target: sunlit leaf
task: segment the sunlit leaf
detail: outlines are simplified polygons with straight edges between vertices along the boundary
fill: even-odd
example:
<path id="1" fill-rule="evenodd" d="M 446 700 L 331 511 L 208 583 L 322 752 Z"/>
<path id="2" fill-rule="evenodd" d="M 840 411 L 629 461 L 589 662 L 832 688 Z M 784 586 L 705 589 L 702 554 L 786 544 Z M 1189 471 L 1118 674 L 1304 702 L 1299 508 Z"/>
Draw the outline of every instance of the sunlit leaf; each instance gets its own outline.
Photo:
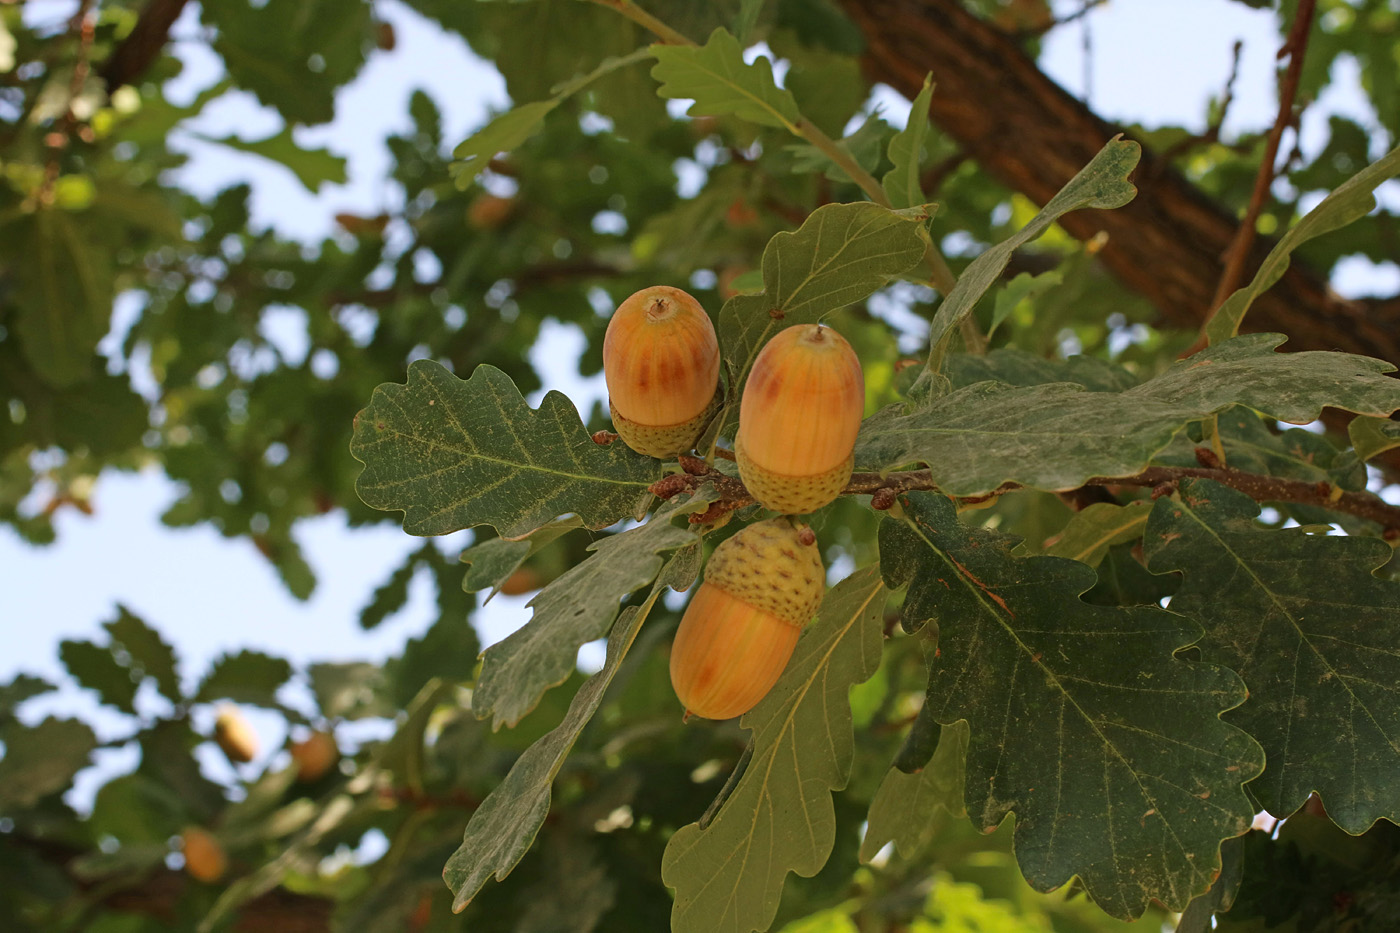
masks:
<path id="1" fill-rule="evenodd" d="M 785 128 L 796 134 L 796 125 L 801 118 L 796 102 L 788 91 L 777 87 L 773 77 L 771 60 L 761 55 L 751 64 L 745 63 L 739 41 L 723 28 L 716 28 L 704 46 L 654 45 L 650 49 L 657 61 L 651 75 L 662 84 L 657 93 L 668 99 L 690 99 L 694 101 L 688 111 L 689 115 L 732 115 L 759 125 Z"/>

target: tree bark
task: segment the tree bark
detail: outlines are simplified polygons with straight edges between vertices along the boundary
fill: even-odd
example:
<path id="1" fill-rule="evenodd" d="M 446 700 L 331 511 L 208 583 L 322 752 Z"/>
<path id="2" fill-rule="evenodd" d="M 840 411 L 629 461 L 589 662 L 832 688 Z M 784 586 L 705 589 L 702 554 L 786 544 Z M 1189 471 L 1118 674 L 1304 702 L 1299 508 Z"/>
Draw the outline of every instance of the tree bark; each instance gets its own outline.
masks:
<path id="1" fill-rule="evenodd" d="M 863 63 L 869 78 L 886 83 L 912 100 L 930 71 L 936 86 L 929 113 L 993 178 L 1043 205 L 1116 134 L 1133 135 L 1104 121 L 1042 73 L 1008 36 L 964 10 L 958 0 L 841 0 L 843 8 L 868 41 Z M 1110 239 L 1098 256 L 1115 276 L 1147 299 L 1175 326 L 1197 327 L 1206 319 L 1238 221 L 1146 147 L 1132 179 L 1140 191 L 1131 204 L 1114 211 L 1077 211 L 1061 219 L 1061 226 L 1081 240 L 1105 231 Z M 1320 276 L 1295 262 L 1279 283 L 1256 301 L 1245 321 L 1246 330 L 1286 333 L 1288 350 L 1338 350 L 1381 358 L 1400 366 L 1400 300 L 1348 301 L 1332 293 Z M 1244 274 L 1251 278 L 1273 243 L 1259 238 L 1251 251 Z"/>

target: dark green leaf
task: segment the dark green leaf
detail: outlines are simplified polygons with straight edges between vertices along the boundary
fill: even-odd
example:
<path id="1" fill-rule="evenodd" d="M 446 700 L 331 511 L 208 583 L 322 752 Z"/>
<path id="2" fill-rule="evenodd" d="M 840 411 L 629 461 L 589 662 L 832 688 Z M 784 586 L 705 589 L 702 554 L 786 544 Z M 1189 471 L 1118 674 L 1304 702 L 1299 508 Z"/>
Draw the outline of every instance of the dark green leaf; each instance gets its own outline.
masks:
<path id="1" fill-rule="evenodd" d="M 0 740 L 4 746 L 4 756 L 0 761 L 0 812 L 14 813 L 34 806 L 41 798 L 67 788 L 75 775 L 89 763 L 89 756 L 97 745 L 96 736 L 86 724 L 78 721 L 49 717 L 31 728 L 12 721 L 0 729 Z"/>
<path id="2" fill-rule="evenodd" d="M 157 632 L 123 606 L 118 605 L 118 619 L 104 624 L 115 646 L 119 646 L 130 658 L 130 665 L 139 676 L 153 678 L 160 693 L 176 705 L 184 699 L 180 688 L 175 651 Z"/>
<path id="3" fill-rule="evenodd" d="M 675 932 L 744 933 L 769 927 L 775 916 L 787 872 L 812 877 L 825 865 L 835 840 L 835 817 L 830 792 L 845 787 L 852 761 L 853 743 L 848 691 L 873 675 L 880 662 L 885 590 L 877 567 L 857 571 L 826 594 L 816 619 L 803 633 L 784 672 L 770 693 L 742 718 L 741 725 L 754 733 L 754 753 L 745 773 L 715 819 L 702 831 L 696 823 L 682 827 L 669 839 L 662 865 L 662 881 L 676 890 L 671 929 Z"/>
<path id="4" fill-rule="evenodd" d="M 398 707 L 390 703 L 384 695 L 384 671 L 377 665 L 366 662 L 346 662 L 342 663 L 319 663 L 310 665 L 307 672 L 313 694 L 323 716 L 329 719 L 345 719 L 350 720 L 379 717 L 392 718 Z"/>
<path id="5" fill-rule="evenodd" d="M 1094 391 L 1122 391 L 1133 387 L 1138 382 L 1127 370 L 1094 357 L 1078 355 L 1062 360 L 1044 358 L 1014 347 L 1001 347 L 984 355 L 958 354 L 949 357 L 945 373 L 955 389 L 985 381 L 993 381 L 1019 387 L 1026 387 L 1051 383 L 1074 383 Z"/>
<path id="6" fill-rule="evenodd" d="M 751 64 L 745 63 L 739 41 L 722 28 L 716 28 L 704 46 L 653 45 L 650 52 L 658 60 L 651 73 L 661 85 L 658 92 L 662 98 L 694 100 L 687 113 L 693 116 L 730 114 L 759 125 L 784 128 L 798 136 L 797 124 L 801 117 L 792 95 L 775 84 L 770 60 L 762 55 Z"/>
<path id="7" fill-rule="evenodd" d="M 77 217 L 56 209 L 42 209 L 23 219 L 19 234 L 29 250 L 27 260 L 12 264 L 8 270 L 13 282 L 16 313 L 15 326 L 30 364 L 47 382 L 56 387 L 69 386 L 90 377 L 97 344 L 108 328 L 113 298 L 113 278 L 107 251 L 89 239 L 85 226 Z"/>
<path id="8" fill-rule="evenodd" d="M 599 529 L 627 517 L 639 517 L 652 497 L 647 487 L 661 476 L 661 463 L 618 444 L 595 445 L 571 402 L 561 392 L 548 392 L 538 409 L 530 409 L 508 376 L 491 365 L 480 365 L 468 380 L 461 380 L 433 361 L 420 360 L 410 365 L 407 384 L 388 383 L 377 387 L 368 407 L 357 415 L 351 453 L 366 466 L 355 483 L 360 497 L 373 508 L 405 511 L 404 530 L 414 535 L 440 535 L 487 522 L 504 537 L 522 536 L 566 513 L 577 513 L 588 528 Z"/>
<path id="9" fill-rule="evenodd" d="M 0 686 L 0 725 L 12 717 L 16 709 L 28 699 L 53 690 L 55 686 L 44 679 L 20 673 L 6 684 Z"/>
<path id="10" fill-rule="evenodd" d="M 1349 833 L 1361 833 L 1377 819 L 1400 820 L 1400 788 L 1392 778 L 1400 769 L 1400 704 L 1394 688 L 1400 680 L 1400 585 L 1377 578 L 1372 572 L 1390 557 L 1390 546 L 1376 539 L 1308 534 L 1300 529 L 1265 530 L 1254 525 L 1259 506 L 1241 493 L 1209 481 L 1182 482 L 1179 494 L 1156 503 L 1143 541 L 1152 571 L 1180 570 L 1185 577 L 1171 608 L 1199 619 L 1207 628 L 1200 646 L 1206 661 L 1226 664 L 1239 672 L 1249 689 L 1249 701 L 1227 718 L 1259 739 L 1269 759 L 1266 771 L 1250 787 L 1267 811 L 1282 816 L 1293 812 L 1316 790 L 1332 818 Z"/>
<path id="11" fill-rule="evenodd" d="M 464 550 L 460 556 L 461 562 L 469 565 L 461 587 L 468 593 L 490 588 L 493 592 L 487 597 L 488 601 L 525 560 L 569 531 L 582 527 L 581 521 L 574 515 L 545 525 L 531 533 L 527 538 L 511 540 L 500 538 L 491 539 Z"/>
<path id="12" fill-rule="evenodd" d="M 693 531 L 673 525 L 671 520 L 705 508 L 716 496 L 708 492 L 663 507 L 644 525 L 602 539 L 589 547 L 593 554 L 551 582 L 528 603 L 534 614 L 526 625 L 484 652 L 482 670 L 473 697 L 473 709 L 479 718 L 493 717 L 493 731 L 504 725 L 513 726 L 534 708 L 545 691 L 563 682 L 575 668 L 579 647 L 606 634 L 619 610 L 619 598 L 651 582 L 663 566 L 661 553 L 685 547 L 698 539 Z"/>
<path id="13" fill-rule="evenodd" d="M 1200 634 L 1192 621 L 1154 607 L 1121 609 L 1089 606 L 1078 597 L 1094 583 L 1093 572 L 1078 562 L 1049 557 L 1011 558 L 1012 538 L 960 525 L 952 501 L 929 492 L 901 497 L 905 518 L 881 524 L 880 551 L 889 581 L 909 583 L 904 612 L 910 619 L 938 619 L 939 641 L 925 701 L 944 725 L 967 719 L 970 728 L 965 797 L 974 825 L 990 832 L 1010 813 L 1016 813 L 1015 849 L 1022 872 L 1036 890 L 1053 890 L 1077 875 L 1094 902 L 1120 920 L 1138 916 L 1154 898 L 1177 911 L 1210 886 L 1219 865 L 1219 842 L 1247 830 L 1253 810 L 1240 785 L 1262 770 L 1263 752 L 1247 734 L 1222 722 L 1218 714 L 1244 700 L 1243 685 L 1229 669 L 1182 661 L 1174 655 Z"/>
<path id="14" fill-rule="evenodd" d="M 85 641 L 63 640 L 59 647 L 60 658 L 70 674 L 83 687 L 94 690 L 103 702 L 111 705 L 124 712 L 134 715 L 136 711 L 134 701 L 139 685 L 139 679 L 134 677 L 130 668 L 118 662 L 111 649 Z"/>
<path id="15" fill-rule="evenodd" d="M 257 651 L 245 650 L 236 654 L 223 656 L 217 660 L 202 682 L 194 698 L 196 702 L 207 702 L 218 699 L 224 699 L 268 707 L 276 707 L 275 694 L 291 676 L 292 670 L 289 662 Z"/>

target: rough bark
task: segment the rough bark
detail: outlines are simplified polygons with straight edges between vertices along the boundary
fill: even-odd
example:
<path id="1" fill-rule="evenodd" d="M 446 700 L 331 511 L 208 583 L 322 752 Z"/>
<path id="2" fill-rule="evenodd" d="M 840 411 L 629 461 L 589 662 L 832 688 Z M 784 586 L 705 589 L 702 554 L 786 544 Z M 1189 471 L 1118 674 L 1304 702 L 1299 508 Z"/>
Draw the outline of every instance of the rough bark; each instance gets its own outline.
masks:
<path id="1" fill-rule="evenodd" d="M 1114 134 L 1128 132 L 1105 121 L 1043 74 L 1008 36 L 964 10 L 958 0 L 840 0 L 869 43 L 862 62 L 870 78 L 888 84 L 912 100 L 930 71 L 937 86 L 930 110 L 932 119 L 998 181 L 1042 204 L 1072 178 Z M 1099 256 L 1109 270 L 1128 286 L 1149 300 L 1176 326 L 1197 327 L 1206 319 L 1238 221 L 1147 148 L 1133 179 L 1140 192 L 1130 205 L 1115 211 L 1079 211 L 1061 219 L 1062 227 L 1082 240 L 1105 230 L 1110 238 Z M 1256 302 L 1245 322 L 1245 329 L 1285 333 L 1289 350 L 1333 349 L 1382 358 L 1400 366 L 1400 300 L 1347 301 L 1332 293 L 1317 274 L 1295 263 L 1283 280 Z M 1250 277 L 1273 243 L 1258 239 L 1245 266 Z"/>

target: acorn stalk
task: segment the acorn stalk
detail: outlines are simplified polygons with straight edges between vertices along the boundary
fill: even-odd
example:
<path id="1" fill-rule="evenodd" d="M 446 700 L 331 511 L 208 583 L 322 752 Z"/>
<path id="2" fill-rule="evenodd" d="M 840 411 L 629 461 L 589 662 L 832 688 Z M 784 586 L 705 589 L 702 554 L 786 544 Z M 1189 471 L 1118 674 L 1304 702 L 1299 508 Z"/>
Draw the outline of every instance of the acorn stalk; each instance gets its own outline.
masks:
<path id="1" fill-rule="evenodd" d="M 609 394 L 609 406 L 616 431 L 630 448 L 646 455 L 667 459 L 691 449 L 718 407 L 719 348 L 712 322 L 698 302 L 683 290 L 665 286 L 653 286 L 634 293 L 619 305 L 608 325 L 603 350 L 605 378 Z"/>
<path id="2" fill-rule="evenodd" d="M 676 634 L 670 660 L 670 674 L 674 690 L 689 715 L 718 720 L 729 719 L 748 711 L 767 695 L 788 663 L 801 631 L 817 612 L 825 587 L 825 574 L 813 531 L 804 524 L 778 518 L 747 526 L 719 545 L 709 559 L 704 580 L 688 606 Z"/>
<path id="3" fill-rule="evenodd" d="M 864 379 L 859 360 L 848 342 L 829 326 L 814 324 L 792 326 L 776 334 L 757 356 L 746 381 L 734 451 L 742 480 L 755 499 L 766 508 L 792 515 L 811 512 L 832 502 L 849 480 L 854 466 L 854 446 L 864 411 Z"/>

